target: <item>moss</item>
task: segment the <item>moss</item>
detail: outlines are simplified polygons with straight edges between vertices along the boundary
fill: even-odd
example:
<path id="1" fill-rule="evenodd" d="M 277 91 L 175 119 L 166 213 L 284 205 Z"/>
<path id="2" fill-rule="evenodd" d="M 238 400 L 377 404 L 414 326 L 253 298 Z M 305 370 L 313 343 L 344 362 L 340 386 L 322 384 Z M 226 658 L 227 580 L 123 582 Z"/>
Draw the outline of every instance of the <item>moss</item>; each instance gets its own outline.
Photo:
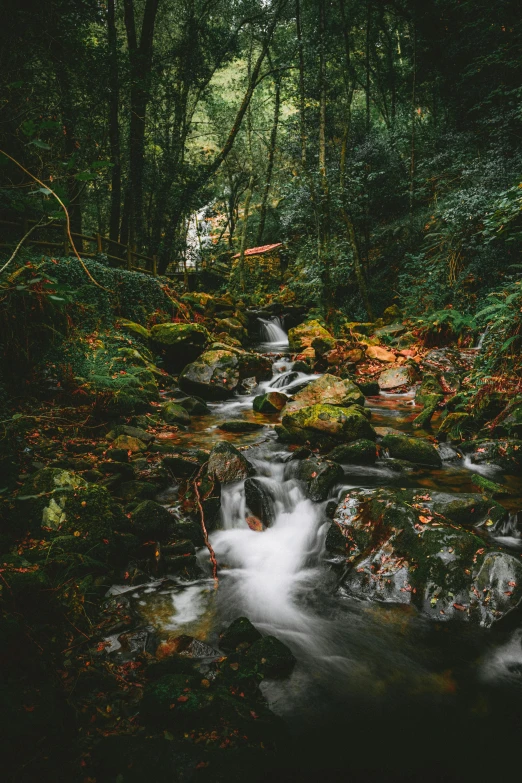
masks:
<path id="1" fill-rule="evenodd" d="M 343 464 L 356 464 L 363 465 L 375 463 L 377 455 L 377 450 L 374 442 L 366 439 L 361 439 L 348 444 L 343 444 L 336 447 L 328 454 L 328 459 Z"/>
<path id="2" fill-rule="evenodd" d="M 165 508 L 159 504 L 151 500 L 145 500 L 138 505 L 132 512 L 132 516 L 133 530 L 141 540 L 146 541 L 154 540 L 165 541 L 173 534 L 175 528 L 176 518 Z"/>
<path id="3" fill-rule="evenodd" d="M 407 460 L 415 464 L 436 467 L 442 466 L 442 461 L 437 451 L 433 445 L 427 441 L 417 438 L 409 437 L 401 435 L 386 434 L 381 443 L 382 447 L 387 450 L 392 458 Z"/>
<path id="4" fill-rule="evenodd" d="M 253 410 L 259 413 L 270 414 L 279 413 L 285 406 L 289 398 L 285 394 L 278 392 L 269 392 L 265 394 L 256 396 L 253 402 Z"/>
<path id="5" fill-rule="evenodd" d="M 437 394 L 428 394 L 423 396 L 424 406 L 423 410 L 414 420 L 412 424 L 415 429 L 419 429 L 429 427 L 432 418 L 437 409 L 444 398 L 443 395 Z"/>
<path id="6" fill-rule="evenodd" d="M 226 399 L 237 387 L 240 377 L 238 356 L 234 352 L 223 350 L 217 350 L 204 352 L 198 360 L 187 365 L 183 370 L 179 379 L 180 388 L 189 394 L 197 394 L 205 399 L 212 400 Z"/>
<path id="7" fill-rule="evenodd" d="M 316 445 L 321 445 L 326 448 L 334 446 L 340 442 L 349 442 L 363 438 L 373 440 L 377 437 L 375 432 L 364 414 L 358 408 L 316 404 L 312 406 L 302 408 L 294 413 L 286 413 L 283 417 L 282 423 L 286 433 L 288 433 L 295 443 L 302 443 L 307 440 Z"/>
<path id="8" fill-rule="evenodd" d="M 248 647 L 258 640 L 262 638 L 260 633 L 253 625 L 247 617 L 240 617 L 235 620 L 220 634 L 219 641 L 220 647 L 227 652 L 236 650 L 239 647 Z"/>
<path id="9" fill-rule="evenodd" d="M 249 662 L 255 666 L 260 674 L 269 678 L 283 678 L 289 676 L 296 664 L 296 660 L 290 649 L 279 640 L 272 636 L 265 636 L 255 642 L 248 651 L 247 656 Z"/>
<path id="10" fill-rule="evenodd" d="M 335 346 L 335 340 L 329 332 L 316 320 L 312 320 L 289 330 L 289 349 L 294 352 L 299 352 L 311 347 L 313 340 L 320 338 L 330 343 L 332 348 Z"/>
<path id="11" fill-rule="evenodd" d="M 169 424 L 173 424 L 190 425 L 190 416 L 187 410 L 180 405 L 170 401 L 163 404 L 161 410 L 161 414 L 164 421 Z"/>

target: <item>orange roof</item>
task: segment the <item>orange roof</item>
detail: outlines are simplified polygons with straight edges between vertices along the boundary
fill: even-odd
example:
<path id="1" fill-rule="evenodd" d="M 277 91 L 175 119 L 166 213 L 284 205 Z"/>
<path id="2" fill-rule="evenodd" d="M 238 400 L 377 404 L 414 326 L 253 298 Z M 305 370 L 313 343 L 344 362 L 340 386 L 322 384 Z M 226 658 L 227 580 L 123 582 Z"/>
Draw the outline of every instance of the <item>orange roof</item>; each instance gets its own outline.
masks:
<path id="1" fill-rule="evenodd" d="M 244 254 L 245 256 L 249 256 L 267 253 L 268 252 L 274 249 L 282 246 L 282 242 L 273 244 L 262 246 L 257 247 L 246 250 Z M 237 253 L 233 258 L 239 258 L 240 254 L 241 253 Z"/>

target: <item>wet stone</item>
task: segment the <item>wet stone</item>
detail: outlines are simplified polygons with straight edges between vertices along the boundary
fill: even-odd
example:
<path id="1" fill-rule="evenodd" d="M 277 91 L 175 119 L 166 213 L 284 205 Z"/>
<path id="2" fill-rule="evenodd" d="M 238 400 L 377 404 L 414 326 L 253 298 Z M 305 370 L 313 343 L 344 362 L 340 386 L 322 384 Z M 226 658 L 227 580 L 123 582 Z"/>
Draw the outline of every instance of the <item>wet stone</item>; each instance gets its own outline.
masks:
<path id="1" fill-rule="evenodd" d="M 247 478 L 244 485 L 246 506 L 251 513 L 266 527 L 270 526 L 274 521 L 275 516 L 274 513 L 273 499 L 265 483 L 260 478 Z"/>
<path id="2" fill-rule="evenodd" d="M 218 428 L 223 431 L 233 433 L 246 433 L 258 431 L 263 429 L 264 425 L 259 423 L 247 421 L 240 419 L 233 419 L 235 420 L 226 421 L 220 424 Z"/>
<path id="3" fill-rule="evenodd" d="M 241 647 L 248 647 L 263 637 L 247 617 L 240 617 L 235 620 L 220 634 L 219 640 L 220 648 L 227 652 L 231 652 Z"/>
<path id="4" fill-rule="evenodd" d="M 215 445 L 210 454 L 208 462 L 208 473 L 209 477 L 217 479 L 220 483 L 224 484 L 243 480 L 249 476 L 253 475 L 255 471 L 251 464 L 232 444 L 223 441 Z"/>

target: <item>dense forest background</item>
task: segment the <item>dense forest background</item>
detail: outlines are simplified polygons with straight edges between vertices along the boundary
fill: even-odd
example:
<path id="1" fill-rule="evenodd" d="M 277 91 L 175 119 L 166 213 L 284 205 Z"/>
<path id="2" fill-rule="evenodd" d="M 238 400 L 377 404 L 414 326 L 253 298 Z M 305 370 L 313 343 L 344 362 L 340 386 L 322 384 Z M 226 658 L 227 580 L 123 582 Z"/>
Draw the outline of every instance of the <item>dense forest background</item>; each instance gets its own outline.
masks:
<path id="1" fill-rule="evenodd" d="M 394 300 L 409 315 L 440 311 L 449 306 L 472 315 L 489 291 L 508 279 L 520 253 L 521 106 L 520 7 L 515 0 L 461 2 L 457 0 L 335 0 L 215 0 L 94 0 L 6 3 L 3 10 L 1 58 L 2 100 L 2 149 L 40 180 L 38 184 L 4 155 L 0 156 L 2 178 L 1 209 L 63 218 L 48 187 L 67 205 L 73 231 L 106 235 L 159 258 L 160 273 L 183 262 L 189 218 L 198 211 L 212 223 L 212 243 L 203 247 L 204 265 L 222 264 L 242 248 L 284 241 L 289 262 L 285 283 L 306 304 L 341 308 L 359 318 L 377 315 Z"/>

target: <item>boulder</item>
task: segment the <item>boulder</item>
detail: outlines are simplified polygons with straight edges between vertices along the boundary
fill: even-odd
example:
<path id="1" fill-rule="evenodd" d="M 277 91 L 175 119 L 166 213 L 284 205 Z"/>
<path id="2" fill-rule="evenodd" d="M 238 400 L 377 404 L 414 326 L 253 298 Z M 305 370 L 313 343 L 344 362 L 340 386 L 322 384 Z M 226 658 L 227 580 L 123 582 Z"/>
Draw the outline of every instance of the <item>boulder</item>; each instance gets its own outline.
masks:
<path id="1" fill-rule="evenodd" d="M 381 443 L 382 448 L 387 450 L 392 458 L 410 461 L 415 464 L 433 467 L 441 467 L 442 461 L 438 452 L 434 446 L 429 442 L 420 438 L 410 437 L 404 435 L 386 434 Z"/>
<path id="2" fill-rule="evenodd" d="M 338 464 L 329 460 L 313 457 L 303 460 L 297 461 L 296 477 L 305 483 L 307 495 L 315 502 L 320 502 L 326 500 L 330 491 L 338 482 L 342 481 L 344 474 L 342 467 Z"/>
<path id="3" fill-rule="evenodd" d="M 191 396 L 179 398 L 175 400 L 176 404 L 182 406 L 191 415 L 205 415 L 210 413 L 210 409 L 202 399 Z"/>
<path id="4" fill-rule="evenodd" d="M 457 619 L 472 621 L 488 628 L 510 613 L 522 603 L 522 563 L 514 556 L 489 549 L 482 538 L 441 516 L 434 517 L 424 505 L 422 494 L 412 505 L 410 495 L 399 490 L 379 489 L 375 490 L 351 490 L 337 507 L 332 526 L 327 536 L 327 547 L 344 567 L 341 591 L 365 600 L 389 603 L 411 604 L 432 619 L 438 621 Z"/>
<path id="5" fill-rule="evenodd" d="M 316 320 L 311 320 L 289 330 L 288 334 L 289 340 L 289 349 L 293 352 L 300 353 L 312 347 L 312 343 L 315 339 L 320 338 L 327 342 L 331 349 L 335 347 L 335 340 L 331 334 Z"/>
<path id="6" fill-rule="evenodd" d="M 256 396 L 253 402 L 253 410 L 259 413 L 268 414 L 279 413 L 285 406 L 289 398 L 285 394 L 278 392 L 268 392 L 268 393 Z"/>
<path id="7" fill-rule="evenodd" d="M 462 436 L 469 435 L 473 430 L 473 418 L 469 413 L 463 412 L 452 412 L 447 415 L 441 423 L 439 427 L 438 434 L 447 436 L 451 440 L 461 440 Z"/>
<path id="8" fill-rule="evenodd" d="M 123 330 L 131 333 L 135 337 L 139 338 L 146 343 L 150 340 L 151 336 L 150 330 L 149 330 L 140 324 L 126 319 L 118 319 L 118 324 Z"/>
<path id="9" fill-rule="evenodd" d="M 383 362 L 387 362 L 392 363 L 396 361 L 396 357 L 394 353 L 388 350 L 381 346 L 375 345 L 377 346 L 369 346 L 366 350 L 366 354 L 367 358 Z"/>
<path id="10" fill-rule="evenodd" d="M 186 408 L 172 401 L 165 402 L 161 409 L 161 415 L 164 421 L 169 424 L 177 424 L 186 426 L 190 424 L 190 416 Z"/>
<path id="11" fill-rule="evenodd" d="M 239 648 L 243 649 L 250 646 L 255 642 L 262 638 L 262 635 L 246 617 L 239 617 L 230 624 L 219 636 L 219 642 L 221 649 L 227 652 L 233 652 Z"/>
<path id="12" fill-rule="evenodd" d="M 280 433 L 285 441 L 303 444 L 308 441 L 313 445 L 321 446 L 325 448 L 332 448 L 339 443 L 348 442 L 364 438 L 372 440 L 376 437 L 375 431 L 364 414 L 356 407 L 344 407 L 329 405 L 313 405 L 291 413 L 285 413 L 282 422 L 283 427 Z"/>
<path id="13" fill-rule="evenodd" d="M 208 474 L 210 478 L 216 479 L 222 484 L 241 481 L 254 474 L 254 469 L 250 462 L 231 444 L 225 441 L 216 444 L 210 453 L 208 464 Z"/>
<path id="14" fill-rule="evenodd" d="M 236 388 L 240 380 L 239 363 L 237 354 L 222 349 L 204 352 L 198 360 L 187 365 L 183 370 L 179 379 L 179 384 L 182 390 L 189 394 L 196 394 L 206 400 L 216 400 L 225 399 L 230 396 Z"/>
<path id="15" fill-rule="evenodd" d="M 255 666 L 257 671 L 265 677 L 270 678 L 283 678 L 289 676 L 294 668 L 296 663 L 296 659 L 289 648 L 279 640 L 272 636 L 265 636 L 253 643 L 247 652 L 247 656 L 250 663 Z"/>
<path id="16" fill-rule="evenodd" d="M 176 518 L 165 508 L 159 504 L 151 500 L 145 500 L 138 505 L 132 513 L 133 530 L 138 536 L 143 541 L 157 540 L 161 542 L 166 541 L 171 537 L 175 529 Z"/>
<path id="17" fill-rule="evenodd" d="M 209 333 L 203 325 L 186 323 L 165 323 L 155 325 L 150 329 L 151 338 L 157 349 L 164 353 L 166 368 L 172 372 L 177 372 L 188 363 L 194 361 L 204 350 L 210 339 Z"/>
<path id="18" fill-rule="evenodd" d="M 364 439 L 360 439 L 347 444 L 342 444 L 334 448 L 327 456 L 329 460 L 342 464 L 370 465 L 375 463 L 377 455 L 377 451 L 375 442 Z"/>
<path id="19" fill-rule="evenodd" d="M 106 436 L 107 440 L 114 441 L 119 435 L 125 435 L 139 440 L 148 445 L 153 441 L 155 437 L 154 434 L 148 432 L 141 428 L 127 425 L 117 425 Z"/>
<path id="20" fill-rule="evenodd" d="M 290 413 L 312 405 L 321 404 L 335 405 L 345 407 L 356 405 L 364 405 L 365 399 L 359 388 L 350 380 L 343 380 L 327 373 L 311 382 L 303 389 L 294 395 L 293 399 L 286 407 L 286 412 Z"/>
<path id="21" fill-rule="evenodd" d="M 111 448 L 124 450 L 133 453 L 139 453 L 147 450 L 147 445 L 139 439 L 131 436 L 122 434 L 117 436 L 112 443 Z"/>
<path id="22" fill-rule="evenodd" d="M 482 440 L 472 441 L 462 444 L 460 448 L 468 456 L 473 464 L 486 464 L 495 465 L 507 472 L 514 475 L 519 475 L 522 468 L 522 440 L 504 438 L 497 440 Z"/>
<path id="23" fill-rule="evenodd" d="M 413 378 L 411 367 L 406 366 L 402 366 L 383 371 L 379 376 L 378 380 L 379 388 L 382 390 L 388 391 L 408 385 L 412 384 Z"/>
<path id="24" fill-rule="evenodd" d="M 275 515 L 273 499 L 265 484 L 261 479 L 254 477 L 250 477 L 245 480 L 245 499 L 247 508 L 255 518 L 261 522 L 263 527 L 268 527 L 273 523 Z"/>
<path id="25" fill-rule="evenodd" d="M 223 431 L 233 433 L 247 433 L 261 430 L 265 427 L 263 424 L 255 422 L 247 421 L 243 419 L 235 419 L 223 422 L 217 427 Z"/>
<path id="26" fill-rule="evenodd" d="M 414 419 L 412 424 L 414 429 L 428 428 L 430 425 L 432 417 L 437 410 L 440 404 L 443 402 L 444 398 L 441 394 L 431 394 L 423 396 L 424 404 L 424 410 Z"/>
<path id="27" fill-rule="evenodd" d="M 268 380 L 272 377 L 272 363 L 267 357 L 258 353 L 242 351 L 237 352 L 240 379 L 246 379 L 254 376 L 257 382 Z"/>

